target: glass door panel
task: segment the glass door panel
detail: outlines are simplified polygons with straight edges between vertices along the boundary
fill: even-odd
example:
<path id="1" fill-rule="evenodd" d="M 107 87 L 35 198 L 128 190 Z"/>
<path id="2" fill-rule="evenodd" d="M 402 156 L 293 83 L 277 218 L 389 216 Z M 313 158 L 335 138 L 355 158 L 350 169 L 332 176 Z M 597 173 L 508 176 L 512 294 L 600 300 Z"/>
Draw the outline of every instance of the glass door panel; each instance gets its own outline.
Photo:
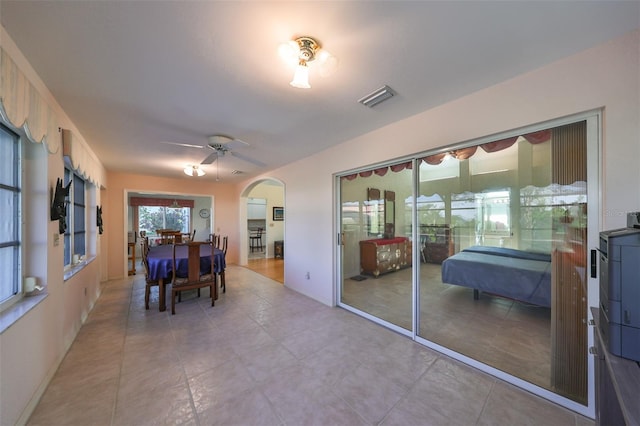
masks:
<path id="1" fill-rule="evenodd" d="M 417 206 L 420 257 L 418 291 L 417 335 L 468 357 L 583 404 L 587 404 L 586 281 L 586 214 L 587 210 L 586 125 L 585 121 L 419 159 Z"/>
<path id="2" fill-rule="evenodd" d="M 340 303 L 377 318 L 405 330 L 412 331 L 413 311 L 411 215 L 405 215 L 405 200 L 412 198 L 412 178 L 411 163 L 387 166 L 340 178 L 340 223 L 342 246 Z"/>

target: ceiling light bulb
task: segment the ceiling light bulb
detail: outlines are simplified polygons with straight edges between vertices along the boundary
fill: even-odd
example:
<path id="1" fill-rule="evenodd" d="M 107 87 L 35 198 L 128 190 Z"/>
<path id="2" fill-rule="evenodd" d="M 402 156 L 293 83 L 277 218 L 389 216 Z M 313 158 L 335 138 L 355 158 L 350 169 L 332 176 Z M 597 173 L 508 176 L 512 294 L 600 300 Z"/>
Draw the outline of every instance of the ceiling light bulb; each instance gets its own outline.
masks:
<path id="1" fill-rule="evenodd" d="M 329 52 L 323 49 L 316 51 L 316 58 L 320 63 L 324 62 L 332 56 Z"/>
<path id="2" fill-rule="evenodd" d="M 204 176 L 205 172 L 198 166 L 196 165 L 192 165 L 194 166 L 186 166 L 184 169 L 184 173 L 189 176 L 194 176 L 195 173 L 198 176 Z"/>
<path id="3" fill-rule="evenodd" d="M 332 75 L 337 70 L 338 66 L 338 59 L 334 56 L 328 52 L 322 50 L 317 54 L 317 58 L 319 63 L 319 72 L 322 77 L 326 77 Z"/>
<path id="4" fill-rule="evenodd" d="M 311 88 L 309 81 L 309 73 L 307 65 L 305 61 L 301 60 L 296 68 L 295 73 L 293 79 L 290 83 L 291 86 L 298 88 L 302 88 L 306 89 Z"/>
<path id="5" fill-rule="evenodd" d="M 278 48 L 278 54 L 285 62 L 293 65 L 297 64 L 300 51 L 299 44 L 295 41 L 292 40 L 287 42 L 280 44 Z"/>

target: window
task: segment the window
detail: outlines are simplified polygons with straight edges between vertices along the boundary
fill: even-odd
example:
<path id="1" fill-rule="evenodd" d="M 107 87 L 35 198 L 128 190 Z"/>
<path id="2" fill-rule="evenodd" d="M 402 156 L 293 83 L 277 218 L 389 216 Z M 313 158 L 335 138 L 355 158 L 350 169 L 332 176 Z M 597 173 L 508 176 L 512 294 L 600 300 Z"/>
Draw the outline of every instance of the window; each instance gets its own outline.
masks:
<path id="1" fill-rule="evenodd" d="M 577 182 L 571 185 L 562 185 L 554 184 L 541 188 L 533 186 L 527 186 L 520 191 L 520 217 L 521 239 L 527 246 L 539 251 L 551 252 L 554 232 L 557 233 L 559 224 L 566 222 L 566 218 L 571 218 L 572 226 L 586 227 L 586 216 L 584 210 L 587 199 L 587 193 L 586 182 Z"/>
<path id="2" fill-rule="evenodd" d="M 155 235 L 157 229 L 167 229 L 178 230 L 184 233 L 189 233 L 190 227 L 191 208 L 187 207 L 179 207 L 149 206 L 142 205 L 138 207 L 138 227 L 140 231 L 145 231 L 148 236 Z"/>
<path id="3" fill-rule="evenodd" d="M 475 194 L 476 206 L 476 233 L 480 240 L 478 242 L 484 245 L 497 245 L 502 246 L 504 243 L 504 238 L 511 236 L 510 194 L 509 190 L 501 190 L 499 191 L 489 191 Z M 498 241 L 494 240 L 498 237 Z"/>
<path id="4" fill-rule="evenodd" d="M 434 194 L 429 196 L 421 195 L 417 198 L 418 221 L 421 226 L 429 225 L 442 224 L 446 224 L 445 209 L 445 203 L 442 196 L 438 194 Z M 408 215 L 407 220 L 410 220 L 410 204 L 407 211 Z"/>
<path id="5" fill-rule="evenodd" d="M 85 256 L 86 252 L 86 210 L 85 183 L 84 179 L 75 173 L 70 168 L 65 168 L 64 184 L 65 186 L 72 182 L 71 189 L 67 206 L 67 227 L 64 236 L 64 263 L 65 267 L 71 265 L 74 259 L 72 255 Z"/>
<path id="6" fill-rule="evenodd" d="M 2 272 L 2 280 L 0 280 L 0 307 L 6 306 L 19 298 L 21 270 L 20 254 L 21 236 L 20 216 L 21 198 L 20 175 L 21 148 L 18 136 L 11 132 L 5 127 L 0 125 L 0 268 Z"/>

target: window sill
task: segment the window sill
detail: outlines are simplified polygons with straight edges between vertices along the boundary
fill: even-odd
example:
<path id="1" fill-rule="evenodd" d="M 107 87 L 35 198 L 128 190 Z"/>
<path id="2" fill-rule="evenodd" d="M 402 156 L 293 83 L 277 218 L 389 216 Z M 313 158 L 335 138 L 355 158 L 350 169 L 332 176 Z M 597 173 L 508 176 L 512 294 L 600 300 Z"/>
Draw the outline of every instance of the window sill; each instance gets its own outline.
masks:
<path id="1" fill-rule="evenodd" d="M 0 334 L 4 333 L 9 328 L 47 297 L 48 293 L 44 290 L 36 293 L 35 291 L 33 295 L 26 295 L 20 300 L 8 308 L 4 311 L 0 312 Z"/>
<path id="2" fill-rule="evenodd" d="M 41 291 L 35 291 L 31 294 L 25 295 L 24 297 L 8 308 L 0 313 L 0 335 L 8 329 L 31 310 L 41 302 L 48 296 L 46 289 Z M 92 256 L 74 265 L 67 268 L 64 272 L 64 281 L 66 281 L 83 269 L 88 264 L 95 260 L 96 256 Z"/>
<path id="3" fill-rule="evenodd" d="M 64 280 L 65 282 L 71 278 L 76 274 L 82 270 L 83 268 L 94 260 L 95 260 L 96 256 L 91 256 L 77 263 L 66 268 L 64 272 Z"/>

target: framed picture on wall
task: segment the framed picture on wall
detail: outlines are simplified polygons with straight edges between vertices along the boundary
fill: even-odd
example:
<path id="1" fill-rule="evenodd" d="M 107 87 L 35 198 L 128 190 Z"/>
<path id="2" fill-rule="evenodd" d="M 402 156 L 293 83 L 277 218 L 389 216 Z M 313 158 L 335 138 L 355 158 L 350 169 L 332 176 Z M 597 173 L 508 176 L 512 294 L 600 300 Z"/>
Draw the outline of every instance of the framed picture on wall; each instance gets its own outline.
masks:
<path id="1" fill-rule="evenodd" d="M 273 207 L 273 221 L 283 221 L 284 219 L 284 208 L 282 207 Z"/>

